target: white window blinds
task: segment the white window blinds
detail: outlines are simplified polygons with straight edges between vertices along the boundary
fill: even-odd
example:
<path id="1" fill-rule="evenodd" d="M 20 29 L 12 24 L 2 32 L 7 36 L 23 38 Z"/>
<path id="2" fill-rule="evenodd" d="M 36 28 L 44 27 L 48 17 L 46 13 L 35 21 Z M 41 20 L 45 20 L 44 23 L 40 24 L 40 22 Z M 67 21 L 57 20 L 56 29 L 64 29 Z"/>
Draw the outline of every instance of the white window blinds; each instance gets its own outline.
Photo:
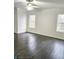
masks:
<path id="1" fill-rule="evenodd" d="M 35 28 L 35 15 L 30 15 L 29 18 L 29 28 Z"/>
<path id="2" fill-rule="evenodd" d="M 59 15 L 58 16 L 57 23 L 57 27 L 56 31 L 59 32 L 64 32 L 64 16 L 65 15 L 61 14 Z"/>

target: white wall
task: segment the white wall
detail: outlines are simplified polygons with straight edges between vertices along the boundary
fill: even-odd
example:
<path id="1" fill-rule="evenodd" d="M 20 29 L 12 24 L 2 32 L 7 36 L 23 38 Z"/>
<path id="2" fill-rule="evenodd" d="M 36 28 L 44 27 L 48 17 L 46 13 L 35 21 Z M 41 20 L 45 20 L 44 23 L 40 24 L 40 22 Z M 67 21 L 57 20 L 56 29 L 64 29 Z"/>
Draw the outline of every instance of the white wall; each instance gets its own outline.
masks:
<path id="1" fill-rule="evenodd" d="M 54 37 L 62 39 L 64 38 L 64 33 L 62 33 L 56 32 L 56 28 L 57 24 L 56 26 L 57 22 L 57 15 L 60 14 L 64 14 L 64 8 L 53 8 L 51 9 L 45 9 L 40 11 L 36 13 L 36 28 L 34 29 L 28 28 L 28 31 L 31 32 L 44 35 L 52 37 Z"/>
<path id="2" fill-rule="evenodd" d="M 18 28 L 17 19 L 17 8 L 14 8 L 14 33 L 17 33 L 18 32 Z"/>
<path id="3" fill-rule="evenodd" d="M 15 17 L 15 28 L 14 32 L 17 33 L 21 33 L 26 32 L 26 26 L 27 22 L 26 21 L 27 19 L 26 14 L 26 10 L 19 8 L 18 7 L 15 11 L 15 15 L 14 13 Z"/>

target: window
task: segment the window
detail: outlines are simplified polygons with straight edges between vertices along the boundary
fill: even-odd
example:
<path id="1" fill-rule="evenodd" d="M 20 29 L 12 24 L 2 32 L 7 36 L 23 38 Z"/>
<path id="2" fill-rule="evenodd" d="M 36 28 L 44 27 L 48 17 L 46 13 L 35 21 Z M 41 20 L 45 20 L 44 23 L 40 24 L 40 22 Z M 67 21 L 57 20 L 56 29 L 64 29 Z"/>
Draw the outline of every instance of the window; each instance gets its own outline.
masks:
<path id="1" fill-rule="evenodd" d="M 58 16 L 57 23 L 57 27 L 56 31 L 59 32 L 64 32 L 64 16 L 65 15 L 61 14 L 59 15 Z"/>
<path id="2" fill-rule="evenodd" d="M 35 15 L 30 15 L 29 18 L 29 28 L 35 28 Z"/>

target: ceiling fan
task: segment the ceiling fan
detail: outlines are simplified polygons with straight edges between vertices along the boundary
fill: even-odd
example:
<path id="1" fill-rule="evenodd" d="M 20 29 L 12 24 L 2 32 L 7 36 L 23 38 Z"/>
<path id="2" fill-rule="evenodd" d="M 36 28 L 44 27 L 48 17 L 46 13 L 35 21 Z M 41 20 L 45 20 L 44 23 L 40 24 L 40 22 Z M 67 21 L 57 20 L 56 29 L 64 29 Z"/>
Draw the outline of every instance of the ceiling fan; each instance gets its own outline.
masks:
<path id="1" fill-rule="evenodd" d="M 39 0 L 15 0 L 15 6 L 17 7 L 21 7 L 27 9 L 29 11 L 36 9 L 42 8 L 46 8 L 52 5 L 53 4 L 45 1 Z"/>
<path id="2" fill-rule="evenodd" d="M 28 11 L 33 10 L 36 8 L 40 8 L 38 5 L 38 3 L 41 3 L 35 0 L 26 0 L 27 5 L 26 6 L 27 10 L 30 10 Z"/>

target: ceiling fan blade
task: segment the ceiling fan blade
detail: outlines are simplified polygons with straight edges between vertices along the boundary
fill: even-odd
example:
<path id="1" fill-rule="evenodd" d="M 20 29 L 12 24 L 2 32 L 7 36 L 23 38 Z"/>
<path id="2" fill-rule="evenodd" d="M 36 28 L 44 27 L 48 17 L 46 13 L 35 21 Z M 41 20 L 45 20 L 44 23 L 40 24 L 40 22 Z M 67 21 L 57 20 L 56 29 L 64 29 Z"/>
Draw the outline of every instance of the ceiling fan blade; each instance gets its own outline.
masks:
<path id="1" fill-rule="evenodd" d="M 39 1 L 33 0 L 35 1 L 31 2 L 32 4 L 40 7 L 41 8 L 48 8 L 61 6 L 61 4 L 58 4 L 50 2 Z"/>
<path id="2" fill-rule="evenodd" d="M 49 3 L 41 1 L 38 1 L 34 0 L 33 2 L 29 2 L 36 5 L 45 5 L 49 4 Z"/>
<path id="3" fill-rule="evenodd" d="M 31 6 L 34 8 L 39 8 L 41 7 L 35 6 Z"/>

